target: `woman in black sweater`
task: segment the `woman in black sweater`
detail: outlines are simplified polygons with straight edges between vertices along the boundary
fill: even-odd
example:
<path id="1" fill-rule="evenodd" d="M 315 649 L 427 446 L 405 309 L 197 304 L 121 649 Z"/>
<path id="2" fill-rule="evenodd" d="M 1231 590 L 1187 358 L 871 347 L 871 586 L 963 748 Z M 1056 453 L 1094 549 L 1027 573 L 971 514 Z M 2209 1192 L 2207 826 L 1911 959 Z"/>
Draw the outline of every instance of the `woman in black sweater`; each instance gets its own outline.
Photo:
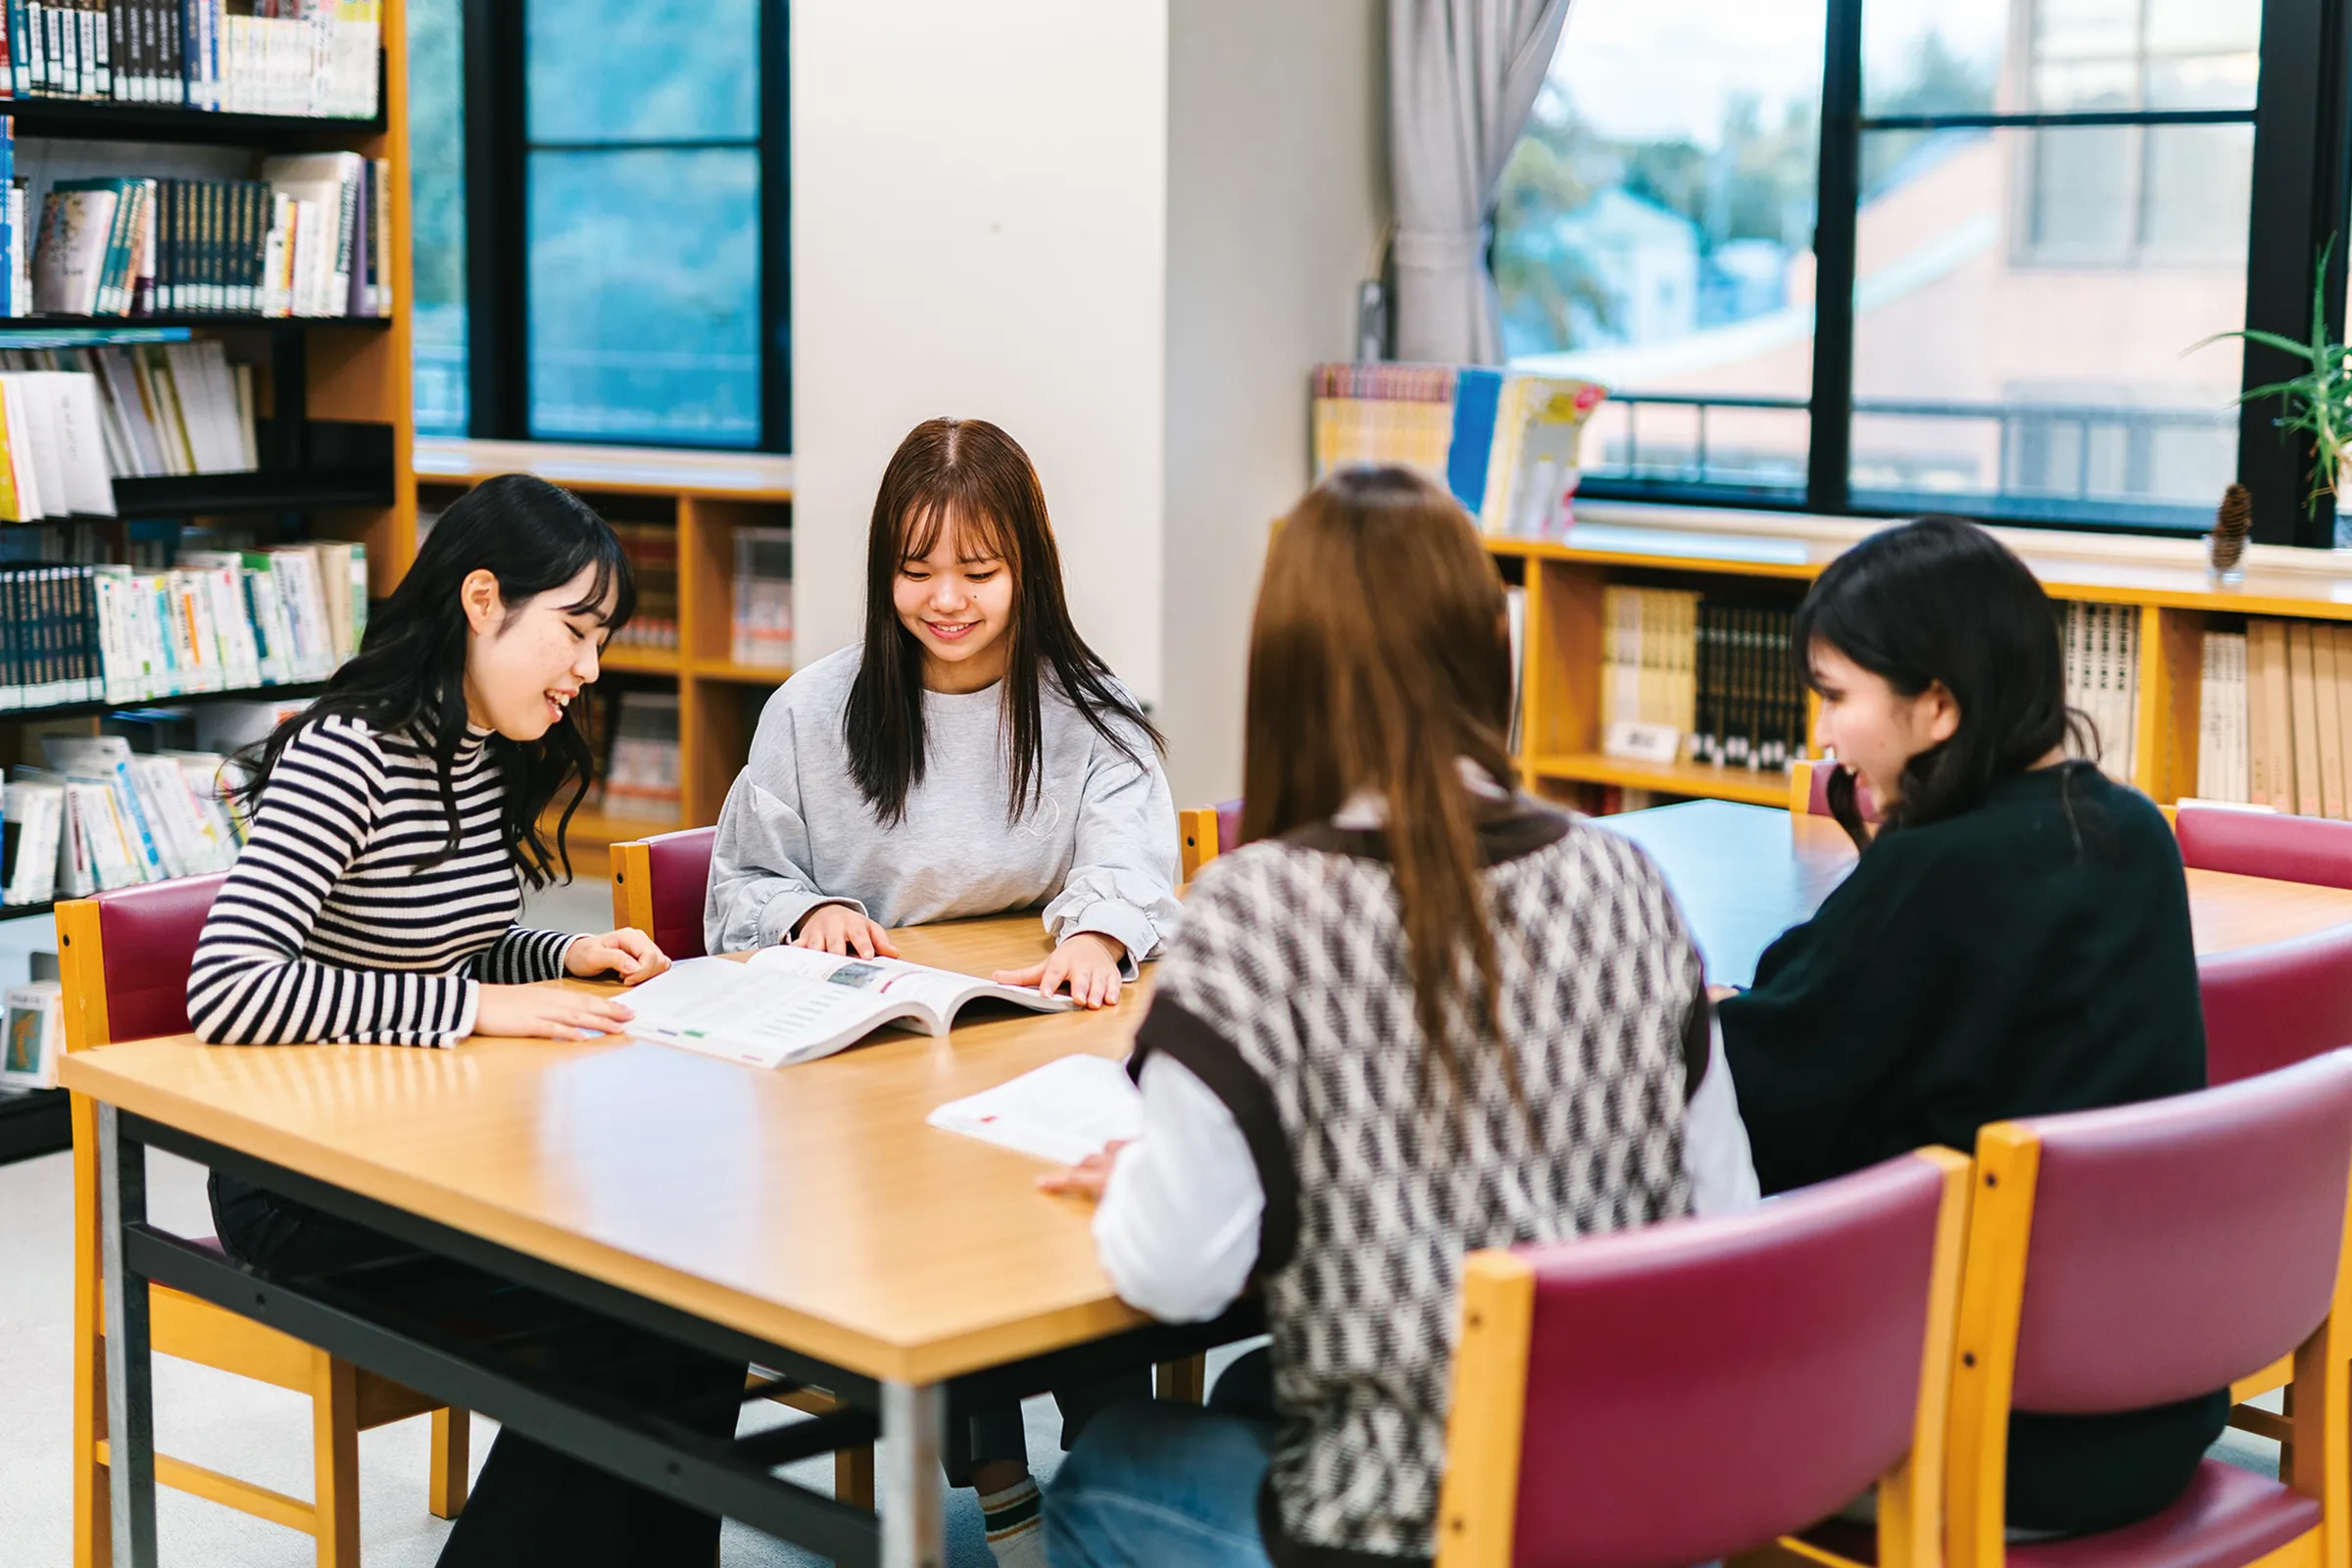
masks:
<path id="1" fill-rule="evenodd" d="M 1717 1014 L 1762 1189 L 1771 1194 L 1838 1176 L 1929 1143 L 1970 1151 L 1984 1123 L 2136 1102 L 2205 1087 L 2204 1040 L 2183 869 L 2173 832 L 2148 799 L 2065 755 L 2069 731 L 2086 723 L 2065 707 L 2063 662 L 2053 607 L 2025 565 L 1978 526 L 1932 516 L 1874 535 L 1828 567 L 1799 610 L 1793 630 L 1803 677 L 1821 698 L 1818 736 L 1842 764 L 1829 791 L 1833 810 L 1863 851 L 1856 868 L 1810 921 L 1782 935 L 1760 959 L 1753 990 L 1721 1001 Z M 2013 1414 L 2008 1458 L 2008 1525 L 2017 1532 L 2075 1534 L 2114 1529 L 2160 1511 L 2178 1497 L 2227 1418 L 2226 1390 L 2169 1406 L 2102 1417 Z M 1884 824 L 1870 837 L 1854 804 L 1857 773 L 1883 807 Z"/>

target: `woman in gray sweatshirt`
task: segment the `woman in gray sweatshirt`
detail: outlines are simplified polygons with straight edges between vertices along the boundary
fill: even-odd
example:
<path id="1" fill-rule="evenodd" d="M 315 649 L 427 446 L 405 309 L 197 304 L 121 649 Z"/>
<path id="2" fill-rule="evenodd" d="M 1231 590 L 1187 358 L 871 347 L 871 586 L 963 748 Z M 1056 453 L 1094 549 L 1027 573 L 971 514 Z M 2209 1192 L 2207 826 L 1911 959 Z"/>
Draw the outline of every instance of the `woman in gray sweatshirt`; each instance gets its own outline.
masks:
<path id="1" fill-rule="evenodd" d="M 706 910 L 706 947 L 716 953 L 789 943 L 842 953 L 893 955 L 887 928 L 1042 906 L 1052 956 L 997 977 L 1104 1006 L 1175 931 L 1178 829 L 1155 730 L 1071 624 L 1042 487 L 1024 451 L 987 421 L 936 418 L 915 428 L 884 472 L 870 524 L 864 640 L 803 668 L 771 698 L 718 825 Z M 992 1548 L 1004 1563 L 1044 1565 L 1018 1410 L 976 1417 L 967 1455 L 951 1435 L 951 1472 L 980 1491 Z M 1097 1405 L 1124 1387 L 1061 1391 L 1065 1446 Z"/>

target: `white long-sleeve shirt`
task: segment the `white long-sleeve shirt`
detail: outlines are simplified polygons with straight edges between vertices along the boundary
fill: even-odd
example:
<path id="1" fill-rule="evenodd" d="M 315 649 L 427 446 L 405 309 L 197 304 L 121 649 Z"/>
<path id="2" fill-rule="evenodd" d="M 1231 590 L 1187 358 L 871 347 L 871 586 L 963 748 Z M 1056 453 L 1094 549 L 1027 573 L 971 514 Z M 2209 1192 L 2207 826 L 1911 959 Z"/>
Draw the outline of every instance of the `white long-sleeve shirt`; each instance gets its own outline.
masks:
<path id="1" fill-rule="evenodd" d="M 1142 1134 L 1118 1154 L 1093 1226 L 1101 1261 L 1122 1299 L 1165 1322 L 1212 1320 L 1239 1298 L 1257 1259 L 1264 1195 L 1256 1165 L 1232 1111 L 1193 1071 L 1163 1054 L 1149 1056 L 1141 1073 Z M 1695 1214 L 1733 1212 L 1758 1201 L 1759 1189 L 1718 1030 L 1711 1040 L 1707 1070 L 1686 1108 L 1683 1157 Z"/>

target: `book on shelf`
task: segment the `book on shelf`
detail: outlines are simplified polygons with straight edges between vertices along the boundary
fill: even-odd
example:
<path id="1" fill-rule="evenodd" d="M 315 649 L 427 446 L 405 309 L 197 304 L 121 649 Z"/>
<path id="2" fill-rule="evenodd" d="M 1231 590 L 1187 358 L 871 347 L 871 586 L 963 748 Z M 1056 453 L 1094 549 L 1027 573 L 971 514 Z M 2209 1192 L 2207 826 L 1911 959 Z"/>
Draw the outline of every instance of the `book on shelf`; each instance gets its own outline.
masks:
<path id="1" fill-rule="evenodd" d="M 1671 761 L 1677 758 L 1695 763 L 1779 772 L 1807 755 L 1808 704 L 1788 652 L 1792 608 L 1785 602 L 1612 584 L 1604 589 L 1601 620 L 1602 654 L 1598 718 L 1605 752 L 1648 760 Z"/>
<path id="2" fill-rule="evenodd" d="M 1697 616 L 1701 596 L 1694 592 L 1611 585 L 1604 589 L 1602 612 L 1602 711 L 1604 750 L 1611 750 L 1609 738 L 1626 734 L 1628 725 L 1658 733 L 1669 756 L 1695 735 Z M 1671 743 L 1662 738 L 1670 730 Z"/>
<path id="3" fill-rule="evenodd" d="M 616 647 L 676 651 L 679 645 L 677 531 L 672 525 L 639 522 L 615 522 L 611 525 L 631 564 L 637 590 L 636 612 L 612 640 Z"/>
<path id="4" fill-rule="evenodd" d="M 607 765 L 599 787 L 600 808 L 611 815 L 653 823 L 676 823 L 683 813 L 680 752 L 679 699 L 677 692 L 623 688 L 618 695 Z"/>
<path id="5" fill-rule="evenodd" d="M 1521 585 L 1505 585 L 1507 658 L 1510 671 L 1510 711 L 1506 752 L 1515 759 L 1523 754 L 1525 746 L 1524 696 L 1524 673 L 1526 654 L 1526 588 Z"/>
<path id="6" fill-rule="evenodd" d="M 301 118 L 368 120 L 378 112 L 381 0 L 7 0 L 5 94 L 20 98 L 66 98 Z"/>
<path id="7" fill-rule="evenodd" d="M 1141 1095 L 1120 1061 L 1092 1054 L 1061 1057 L 986 1091 L 940 1105 L 925 1119 L 929 1125 L 1059 1164 L 1075 1164 L 1115 1142 L 1131 1140 L 1142 1133 Z"/>
<path id="8" fill-rule="evenodd" d="M 24 904 L 226 870 L 241 848 L 248 830 L 222 783 L 227 760 L 216 752 L 134 753 L 123 736 L 42 736 L 45 768 L 16 767 L 0 791 L 0 812 L 14 837 L 5 877 L 5 903 Z"/>
<path id="9" fill-rule="evenodd" d="M 890 1025 L 944 1038 L 958 1011 L 975 1001 L 997 1001 L 1038 1012 L 1070 1010 L 1067 997 L 1049 997 L 1033 987 L 1006 986 L 897 959 L 845 957 L 788 946 L 762 949 L 746 961 L 714 956 L 687 959 L 628 993 L 632 1036 L 771 1069 L 832 1054 Z"/>
<path id="10" fill-rule="evenodd" d="M 22 405 L 0 435 L 0 520 L 25 521 L 79 513 L 112 515 L 117 512 L 110 479 L 253 471 L 260 466 L 253 366 L 228 361 L 223 345 L 211 340 L 78 348 L 0 349 L 0 392 Z M 24 377 L 20 389 L 10 394 L 7 383 Z"/>
<path id="11" fill-rule="evenodd" d="M 21 771 L 0 787 L 0 904 L 21 906 L 49 903 L 55 894 L 65 817 L 64 792 L 60 786 L 24 779 Z"/>
<path id="12" fill-rule="evenodd" d="M 2197 798 L 2213 803 L 2248 805 L 2287 813 L 2352 820 L 2352 762 L 2345 754 L 2352 735 L 2352 628 L 2329 622 L 2249 618 L 2244 633 L 2205 631 L 2201 653 Z"/>
<path id="13" fill-rule="evenodd" d="M 55 1089 L 57 1062 L 64 1050 L 62 984 L 54 980 L 39 980 L 6 988 L 0 997 L 5 1012 L 0 1029 L 0 1086 L 16 1089 Z"/>
<path id="14" fill-rule="evenodd" d="M 1359 363 L 1319 365 L 1312 377 L 1315 474 L 1318 479 L 1350 464 L 1397 464 L 1418 468 L 1451 491 L 1489 534 L 1536 538 L 1555 536 L 1572 524 L 1572 502 L 1580 474 L 1578 448 L 1583 426 L 1607 391 L 1592 381 L 1486 368 Z"/>
<path id="15" fill-rule="evenodd" d="M 731 662 L 749 667 L 786 669 L 793 659 L 792 534 L 788 527 L 739 526 L 733 530 L 734 574 L 730 647 Z"/>
<path id="16" fill-rule="evenodd" d="M 2117 781 L 2131 783 L 2136 741 L 2139 613 L 2134 606 L 2066 603 L 2061 620 L 2066 702 L 2089 720 L 2095 733 L 2099 768 Z"/>

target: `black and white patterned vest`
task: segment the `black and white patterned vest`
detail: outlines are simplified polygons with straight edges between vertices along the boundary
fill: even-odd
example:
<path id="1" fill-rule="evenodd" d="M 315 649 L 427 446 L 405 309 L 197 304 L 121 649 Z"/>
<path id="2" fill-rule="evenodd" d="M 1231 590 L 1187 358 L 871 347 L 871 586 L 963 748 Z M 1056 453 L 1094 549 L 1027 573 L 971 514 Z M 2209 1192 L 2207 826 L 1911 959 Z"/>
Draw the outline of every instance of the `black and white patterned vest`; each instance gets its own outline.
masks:
<path id="1" fill-rule="evenodd" d="M 1162 1050 L 1196 1073 L 1235 1112 L 1266 1190 L 1258 1274 L 1273 1343 L 1275 1399 L 1284 1422 L 1259 1508 L 1269 1553 L 1286 1566 L 1425 1559 L 1432 1555 L 1461 1261 L 1470 1250 L 1604 1232 L 1687 1213 L 1690 1200 L 1681 1152 L 1688 1051 L 1704 1063 L 1706 1011 L 1700 961 L 1656 870 L 1626 840 L 1524 804 L 1481 833 L 1500 977 L 1501 1019 L 1525 1099 L 1515 1103 L 1492 1043 L 1471 1048 L 1466 1102 L 1424 1057 L 1392 879 L 1380 834 L 1323 827 L 1244 848 L 1211 862 L 1193 885 L 1179 938 L 1160 966 L 1136 1056 Z M 1466 989 L 1448 1000 L 1449 1017 L 1465 1018 Z"/>

